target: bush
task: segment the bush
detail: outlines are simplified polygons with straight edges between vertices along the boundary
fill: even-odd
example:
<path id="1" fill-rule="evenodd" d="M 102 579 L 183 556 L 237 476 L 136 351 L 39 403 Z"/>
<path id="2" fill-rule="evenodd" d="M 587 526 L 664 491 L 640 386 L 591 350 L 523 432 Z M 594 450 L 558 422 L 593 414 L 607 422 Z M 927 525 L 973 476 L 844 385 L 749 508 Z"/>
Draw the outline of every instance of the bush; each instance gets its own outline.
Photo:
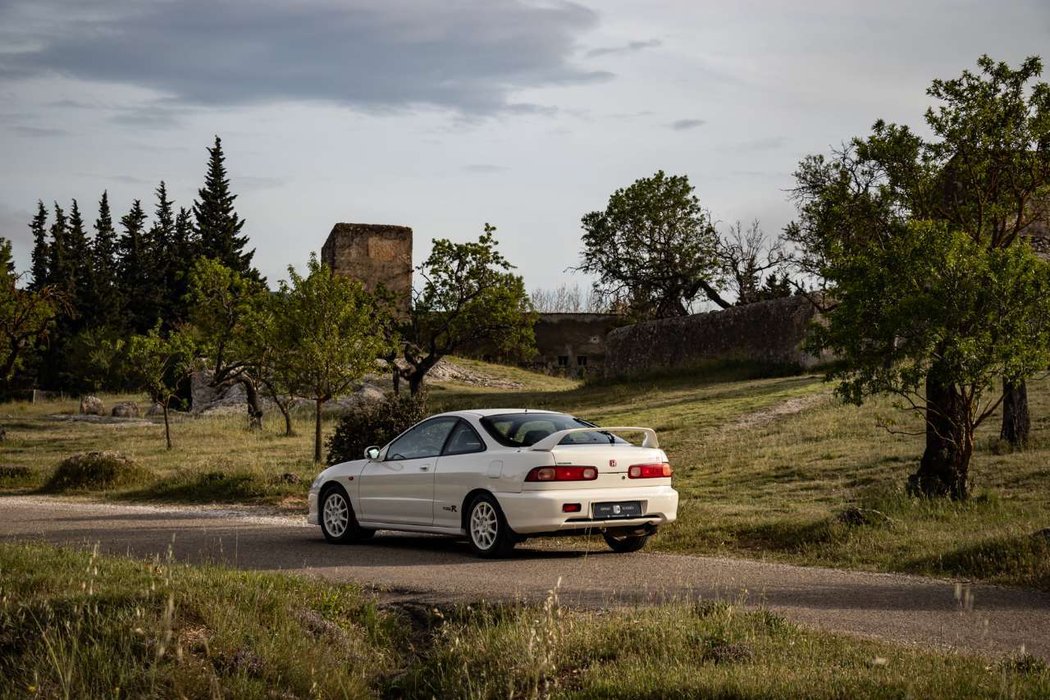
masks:
<path id="1" fill-rule="evenodd" d="M 387 394 L 382 400 L 365 403 L 355 408 L 341 418 L 334 433 L 327 442 L 328 453 L 327 462 L 333 464 L 362 458 L 365 448 L 372 445 L 385 445 L 399 434 L 424 418 L 428 415 L 425 395 L 401 395 Z"/>
<path id="2" fill-rule="evenodd" d="M 151 475 L 149 471 L 134 463 L 131 459 L 119 452 L 107 451 L 75 454 L 61 462 L 43 489 L 46 493 L 73 490 L 97 490 L 126 487 L 142 484 L 150 479 Z"/>

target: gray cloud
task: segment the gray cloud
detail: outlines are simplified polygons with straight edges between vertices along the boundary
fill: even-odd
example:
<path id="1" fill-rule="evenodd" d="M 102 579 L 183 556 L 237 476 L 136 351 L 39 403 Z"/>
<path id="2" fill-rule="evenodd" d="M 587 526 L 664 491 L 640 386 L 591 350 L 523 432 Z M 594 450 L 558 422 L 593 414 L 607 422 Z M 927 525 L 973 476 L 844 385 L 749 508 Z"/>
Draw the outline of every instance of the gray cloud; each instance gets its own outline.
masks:
<path id="1" fill-rule="evenodd" d="M 609 77 L 608 73 L 585 70 L 571 63 L 578 35 L 597 24 L 595 12 L 566 0 L 540 6 L 517 0 L 468 0 L 452 3 L 431 3 L 426 0 L 357 0 L 352 3 L 318 0 L 289 3 L 278 0 L 162 0 L 131 4 L 117 0 L 41 0 L 30 7 L 15 2 L 0 7 L 0 43 L 8 46 L 0 55 L 0 80 L 56 74 L 84 80 L 128 85 L 156 90 L 177 104 L 225 106 L 284 101 L 320 101 L 376 110 L 423 106 L 446 108 L 467 114 L 536 111 L 544 107 L 514 104 L 509 98 L 516 90 L 551 85 L 584 83 Z M 123 114 L 126 124 L 149 120 Z"/>
<path id="2" fill-rule="evenodd" d="M 57 128 L 22 125 L 14 125 L 9 129 L 22 136 L 37 138 L 47 138 L 64 135 L 68 133 L 66 130 Z"/>
<path id="3" fill-rule="evenodd" d="M 721 149 L 738 152 L 757 152 L 775 150 L 783 146 L 788 142 L 788 138 L 784 136 L 771 136 L 753 139 L 731 144 L 724 145 Z"/>
<path id="4" fill-rule="evenodd" d="M 693 118 L 695 119 L 682 119 L 674 121 L 669 125 L 672 129 L 680 131 L 693 129 L 706 124 L 706 120 Z"/>
<path id="5" fill-rule="evenodd" d="M 462 167 L 464 171 L 472 173 L 488 174 L 504 172 L 510 169 L 507 167 L 493 164 L 480 163 L 476 164 L 469 164 Z"/>
<path id="6" fill-rule="evenodd" d="M 642 40 L 632 41 L 624 45 L 611 47 L 597 47 L 586 52 L 587 57 L 596 57 L 610 55 L 632 53 L 645 49 L 658 47 L 663 43 L 657 39 L 650 40 Z"/>

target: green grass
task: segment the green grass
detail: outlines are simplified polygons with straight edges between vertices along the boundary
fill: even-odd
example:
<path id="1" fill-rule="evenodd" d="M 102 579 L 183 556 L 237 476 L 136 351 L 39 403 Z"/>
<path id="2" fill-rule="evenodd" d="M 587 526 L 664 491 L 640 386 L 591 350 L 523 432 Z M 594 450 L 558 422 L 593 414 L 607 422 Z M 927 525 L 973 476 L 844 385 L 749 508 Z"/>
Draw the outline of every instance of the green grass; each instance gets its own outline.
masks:
<path id="1" fill-rule="evenodd" d="M 806 630 L 765 611 L 749 611 L 727 603 L 692 602 L 638 610 L 569 611 L 559 607 L 556 590 L 542 606 L 463 606 L 447 608 L 378 605 L 356 588 L 292 576 L 134 560 L 46 546 L 0 544 L 0 697 L 328 697 L 603 698 L 771 697 L 854 698 L 1046 697 L 1050 690 L 1050 674 L 1045 663 L 1033 657 L 988 659 L 934 653 Z"/>
<path id="2" fill-rule="evenodd" d="M 1050 379 L 1029 383 L 1034 439 L 1026 451 L 1011 451 L 998 442 L 997 415 L 981 429 L 971 471 L 976 496 L 965 504 L 907 498 L 902 488 L 922 452 L 922 437 L 903 433 L 921 428 L 920 418 L 880 399 L 860 407 L 842 406 L 830 396 L 830 388 L 818 375 L 778 375 L 778 369 L 723 363 L 655 377 L 584 383 L 463 360 L 475 369 L 524 384 L 514 391 L 450 384 L 435 385 L 430 392 L 434 411 L 467 407 L 522 406 L 563 410 L 601 423 L 646 425 L 656 428 L 675 468 L 675 483 L 681 494 L 679 522 L 658 534 L 649 546 L 661 551 L 736 556 L 805 564 L 971 578 L 1050 589 L 1050 542 L 1031 535 L 1050 526 Z M 279 415 L 268 416 L 262 433 L 247 432 L 243 415 L 180 419 L 172 426 L 176 450 L 165 451 L 161 424 L 118 426 L 51 421 L 47 414 L 76 411 L 75 401 L 39 405 L 11 404 L 0 406 L 0 421 L 9 435 L 0 461 L 0 489 L 11 492 L 41 487 L 61 460 L 77 452 L 107 449 L 124 451 L 153 476 L 147 483 L 103 493 L 108 497 L 141 500 L 257 503 L 302 510 L 306 485 L 317 471 L 310 461 L 310 415 L 297 416 L 298 437 L 282 437 Z M 869 524 L 851 525 L 839 520 L 842 511 L 855 507 L 880 512 Z M 786 405 L 802 409 L 794 413 L 781 411 Z M 332 431 L 333 419 L 326 419 L 325 433 Z"/>

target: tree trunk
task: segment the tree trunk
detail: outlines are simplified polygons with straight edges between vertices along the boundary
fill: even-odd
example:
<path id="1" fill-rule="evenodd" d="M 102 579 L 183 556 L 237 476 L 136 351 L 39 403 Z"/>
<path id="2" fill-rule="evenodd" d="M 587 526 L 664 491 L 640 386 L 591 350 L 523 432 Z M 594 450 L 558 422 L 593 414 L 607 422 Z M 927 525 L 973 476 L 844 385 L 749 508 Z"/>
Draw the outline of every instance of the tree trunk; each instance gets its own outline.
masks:
<path id="1" fill-rule="evenodd" d="M 262 430 L 262 425 L 263 411 L 260 404 L 260 400 L 258 391 L 254 381 L 247 377 L 243 376 L 238 380 L 245 387 L 248 416 L 248 426 L 250 430 Z"/>
<path id="2" fill-rule="evenodd" d="M 274 401 L 281 412 L 285 422 L 285 431 L 284 435 L 288 437 L 295 435 L 290 416 L 290 412 L 286 403 L 275 398 Z"/>
<path id="3" fill-rule="evenodd" d="M 1031 426 L 1031 420 L 1028 406 L 1027 389 L 1026 383 L 1022 381 L 1016 383 L 1004 381 L 1003 386 L 1003 414 L 1000 438 L 1008 442 L 1013 446 L 1019 448 L 1024 448 L 1028 442 Z"/>
<path id="4" fill-rule="evenodd" d="M 322 460 L 321 448 L 322 430 L 322 411 L 323 399 L 316 399 L 316 407 L 314 439 L 314 462 L 319 464 Z"/>
<path id="5" fill-rule="evenodd" d="M 169 420 L 168 401 L 163 401 L 162 406 L 165 430 L 166 446 L 166 450 L 172 450 L 173 447 L 171 437 Z"/>
<path id="6" fill-rule="evenodd" d="M 392 373 L 392 384 L 393 394 L 396 396 L 400 395 L 400 388 L 401 372 L 395 361 L 391 359 Z"/>
<path id="7" fill-rule="evenodd" d="M 965 500 L 968 496 L 968 468 L 973 449 L 973 434 L 965 401 L 954 385 L 943 383 L 927 375 L 926 386 L 927 407 L 925 412 L 926 430 L 926 446 L 918 470 L 908 478 L 908 493 L 925 497 L 949 497 L 955 500 Z"/>

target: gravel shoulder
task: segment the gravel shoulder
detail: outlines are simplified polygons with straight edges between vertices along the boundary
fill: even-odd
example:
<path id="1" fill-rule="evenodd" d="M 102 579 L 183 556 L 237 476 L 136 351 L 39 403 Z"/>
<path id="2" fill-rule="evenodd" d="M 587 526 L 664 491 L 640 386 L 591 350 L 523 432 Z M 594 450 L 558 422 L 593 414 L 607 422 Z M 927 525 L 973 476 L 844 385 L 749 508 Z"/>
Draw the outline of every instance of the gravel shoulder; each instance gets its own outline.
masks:
<path id="1" fill-rule="evenodd" d="M 905 575 L 858 572 L 721 558 L 642 553 L 618 556 L 589 542 L 574 541 L 565 548 L 527 543 L 509 560 L 488 561 L 473 559 L 464 543 L 449 539 L 382 532 L 368 545 L 340 547 L 326 545 L 317 529 L 307 525 L 304 518 L 247 508 L 128 505 L 39 496 L 0 496 L 0 541 L 31 540 L 78 546 L 100 545 L 102 552 L 140 557 L 168 556 L 190 563 L 217 563 L 245 569 L 303 574 L 370 587 L 384 600 L 440 603 L 485 600 L 541 600 L 557 585 L 563 604 L 582 607 L 619 607 L 701 599 L 722 599 L 768 608 L 798 622 L 826 630 L 920 646 L 996 655 L 1025 651 L 1050 660 L 1050 594 L 1023 589 L 937 580 Z"/>

